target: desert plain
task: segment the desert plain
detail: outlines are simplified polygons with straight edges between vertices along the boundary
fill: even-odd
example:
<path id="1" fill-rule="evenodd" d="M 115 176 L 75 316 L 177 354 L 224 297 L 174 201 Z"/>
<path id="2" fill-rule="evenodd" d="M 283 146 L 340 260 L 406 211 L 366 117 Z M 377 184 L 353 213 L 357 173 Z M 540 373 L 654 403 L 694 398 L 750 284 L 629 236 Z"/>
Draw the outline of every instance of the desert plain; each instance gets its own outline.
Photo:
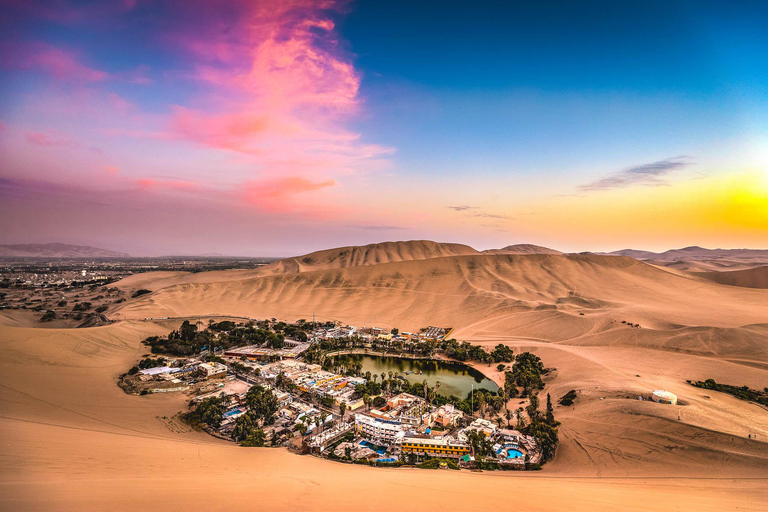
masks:
<path id="1" fill-rule="evenodd" d="M 0 510 L 144 510 L 157 507 L 185 510 L 629 510 L 768 510 L 768 411 L 758 405 L 689 385 L 686 380 L 709 380 L 761 389 L 768 386 L 768 290 L 764 285 L 764 268 L 726 280 L 640 261 L 626 256 L 492 252 L 479 252 L 467 246 L 420 241 L 342 248 L 286 259 L 253 271 L 139 273 L 116 283 L 126 291 L 148 288 L 153 292 L 114 306 L 106 314 L 114 324 L 82 329 L 42 328 L 10 311 L 0 313 Z M 370 468 L 299 455 L 280 448 L 243 448 L 189 428 L 178 417 L 189 399 L 182 394 L 128 395 L 117 386 L 117 378 L 149 350 L 140 341 L 178 327 L 181 318 L 240 316 L 294 320 L 314 315 L 319 319 L 410 330 L 430 325 L 451 325 L 455 338 L 489 346 L 504 342 L 516 351 L 534 351 L 551 370 L 544 391 L 556 399 L 572 389 L 580 394 L 573 407 L 555 407 L 561 440 L 555 459 L 536 472 L 484 472 Z M 658 388 L 676 393 L 682 405 L 669 406 L 636 399 Z M 497 382 L 503 377 L 490 366 L 477 367 Z"/>

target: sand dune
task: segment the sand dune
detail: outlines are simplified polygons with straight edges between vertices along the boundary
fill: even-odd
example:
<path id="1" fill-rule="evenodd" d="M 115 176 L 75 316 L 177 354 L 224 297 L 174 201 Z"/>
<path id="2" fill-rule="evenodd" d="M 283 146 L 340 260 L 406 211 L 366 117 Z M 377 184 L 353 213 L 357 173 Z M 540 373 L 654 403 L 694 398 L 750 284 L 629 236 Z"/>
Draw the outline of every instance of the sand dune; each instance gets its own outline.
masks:
<path id="1" fill-rule="evenodd" d="M 428 325 L 453 326 L 460 335 L 500 333 L 561 342 L 595 332 L 615 332 L 613 338 L 620 342 L 626 335 L 632 344 L 636 331 L 619 324 L 623 320 L 640 324 L 643 338 L 651 330 L 668 331 L 674 335 L 673 342 L 664 341 L 668 348 L 690 349 L 683 328 L 694 325 L 733 330 L 768 319 L 768 291 L 728 287 L 690 276 L 668 272 L 626 257 L 587 255 L 481 255 L 451 256 L 422 260 L 257 276 L 250 279 L 176 285 L 163 288 L 152 294 L 121 305 L 109 315 L 118 319 L 164 316 L 234 315 L 258 317 L 310 318 L 314 312 L 319 318 L 413 330 Z"/>
<path id="2" fill-rule="evenodd" d="M 11 326 L 14 312 L 7 312 L 0 333 L 0 510 L 139 510 L 170 503 L 179 508 L 291 510 L 380 510 L 383 506 L 400 510 L 478 510 L 514 507 L 529 510 L 633 510 L 764 510 L 768 497 L 768 418 L 764 409 L 723 394 L 691 387 L 685 379 L 710 379 L 759 388 L 768 384 L 768 291 L 722 285 L 683 272 L 661 269 L 623 256 L 451 254 L 432 246 L 433 258 L 424 250 L 388 248 L 386 262 L 380 249 L 321 252 L 292 268 L 290 263 L 255 272 L 157 273 L 134 276 L 118 284 L 126 289 L 149 288 L 154 293 L 127 301 L 108 315 L 124 320 L 104 327 L 81 329 L 40 329 Z M 115 379 L 147 351 L 139 340 L 177 327 L 181 320 L 139 321 L 130 318 L 221 314 L 287 318 L 308 317 L 314 310 L 322 317 L 363 325 L 389 325 L 411 330 L 428 324 L 454 326 L 458 337 L 489 346 L 504 342 L 517 351 L 534 350 L 551 369 L 544 392 L 556 399 L 572 388 L 580 392 L 574 407 L 556 407 L 562 441 L 555 460 L 538 473 L 487 473 L 373 469 L 295 455 L 281 449 L 245 449 L 190 430 L 173 416 L 186 408 L 187 397 L 179 394 L 128 396 L 117 387 Z M 661 388 L 675 392 L 686 405 L 674 407 L 636 400 L 636 396 Z M 496 380 L 502 377 L 493 366 L 482 365 L 481 370 Z M 628 328 L 621 320 L 641 323 L 642 329 Z"/>
<path id="3" fill-rule="evenodd" d="M 767 371 L 690 355 L 659 357 L 655 350 L 579 347 L 507 340 L 517 350 L 536 350 L 555 369 L 546 389 L 556 397 L 573 387 L 582 391 L 574 408 L 558 407 L 563 442 L 555 461 L 541 473 L 461 473 L 412 470 L 377 470 L 295 455 L 281 449 L 244 449 L 189 430 L 172 417 L 185 408 L 185 397 L 171 394 L 140 397 L 125 395 L 115 384 L 116 376 L 144 352 L 138 341 L 148 335 L 167 331 L 172 322 L 126 322 L 99 328 L 61 331 L 0 327 L 0 431 L 5 444 L 0 459 L 0 510 L 145 509 L 171 499 L 176 507 L 228 510 L 253 506 L 265 510 L 381 510 L 381 493 L 387 491 L 387 506 L 403 510 L 423 510 L 424 493 L 429 492 L 430 506 L 448 510 L 497 508 L 514 494 L 517 506 L 530 510 L 614 510 L 617 502 L 626 510 L 669 509 L 682 506 L 688 510 L 761 510 L 768 496 L 764 475 L 768 468 L 768 444 L 742 439 L 745 431 L 768 433 L 766 421 L 754 424 L 759 408 L 725 396 L 701 397 L 704 393 L 683 383 L 680 376 L 697 371 L 720 378 L 739 368 L 749 382 L 764 379 Z M 661 385 L 673 390 L 692 404 L 681 409 L 623 399 L 622 394 L 646 392 Z M 724 433 L 711 429 L 712 425 L 724 427 Z M 675 419 L 679 409 L 685 421 Z"/>
<path id="4" fill-rule="evenodd" d="M 478 254 L 476 250 L 468 246 L 460 244 L 440 243 L 422 240 L 399 242 L 386 242 L 360 246 L 344 247 L 320 251 L 301 256 L 284 259 L 269 265 L 263 269 L 265 274 L 278 274 L 293 273 L 340 268 L 375 265 L 386 263 L 429 259 L 450 256 L 473 254 Z"/>
<path id="5" fill-rule="evenodd" d="M 768 289 L 768 266 L 759 267 L 735 271 L 717 272 L 696 272 L 695 275 L 699 276 L 718 283 L 734 286 Z"/>
<path id="6" fill-rule="evenodd" d="M 561 254 L 563 252 L 541 246 L 530 244 L 514 244 L 498 249 L 494 249 L 483 251 L 484 253 L 499 254 Z"/>

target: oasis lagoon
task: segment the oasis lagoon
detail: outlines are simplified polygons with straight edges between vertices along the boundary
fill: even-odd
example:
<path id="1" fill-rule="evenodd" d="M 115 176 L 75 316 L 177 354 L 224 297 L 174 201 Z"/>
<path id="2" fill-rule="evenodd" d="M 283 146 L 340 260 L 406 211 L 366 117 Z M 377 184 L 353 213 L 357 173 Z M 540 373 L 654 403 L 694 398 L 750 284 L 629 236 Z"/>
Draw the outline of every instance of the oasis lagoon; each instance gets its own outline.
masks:
<path id="1" fill-rule="evenodd" d="M 363 373 L 370 371 L 373 374 L 387 373 L 391 371 L 404 378 L 410 383 L 422 383 L 425 379 L 430 386 L 434 386 L 438 380 L 441 384 L 438 393 L 448 396 L 455 395 L 460 398 L 466 398 L 474 386 L 475 390 L 484 389 L 494 392 L 499 390 L 498 386 L 479 371 L 465 364 L 458 362 L 394 357 L 357 354 L 335 356 L 335 361 L 342 365 L 361 364 Z"/>

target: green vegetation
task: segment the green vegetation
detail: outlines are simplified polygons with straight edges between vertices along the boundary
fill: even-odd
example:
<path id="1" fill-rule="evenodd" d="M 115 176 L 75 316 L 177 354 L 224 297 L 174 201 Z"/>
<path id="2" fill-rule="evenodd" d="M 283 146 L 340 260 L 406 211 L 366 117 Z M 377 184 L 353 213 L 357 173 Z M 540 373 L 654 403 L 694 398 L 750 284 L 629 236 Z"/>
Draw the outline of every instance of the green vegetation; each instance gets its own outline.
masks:
<path id="1" fill-rule="evenodd" d="M 250 410 L 236 419 L 232 434 L 232 438 L 243 446 L 252 447 L 259 447 L 264 446 L 266 439 L 262 426 L 272 424 L 276 413 L 279 408 L 278 402 L 273 392 L 269 389 L 258 385 L 253 385 L 246 394 L 246 404 Z"/>
<path id="2" fill-rule="evenodd" d="M 210 324 L 206 329 L 199 330 L 197 325 L 184 320 L 178 330 L 174 330 L 165 337 L 153 336 L 144 340 L 144 344 L 150 346 L 153 353 L 172 354 L 178 356 L 188 356 L 196 354 L 206 349 L 226 350 L 247 345 L 257 345 L 277 349 L 283 348 L 285 344 L 285 338 L 289 337 L 298 340 L 307 340 L 312 327 L 304 320 L 299 320 L 295 325 L 272 320 L 236 324 L 230 321 L 224 321 Z"/>
<path id="3" fill-rule="evenodd" d="M 89 310 L 92 306 L 91 302 L 81 302 L 83 303 L 78 303 L 73 307 L 73 311 L 85 311 Z"/>
<path id="4" fill-rule="evenodd" d="M 530 403 L 526 409 L 531 423 L 526 427 L 522 427 L 521 431 L 533 437 L 536 441 L 542 451 L 542 462 L 547 462 L 553 458 L 559 441 L 557 423 L 554 418 L 553 410 L 549 393 L 547 396 L 547 411 L 543 419 L 538 409 L 539 405 L 538 394 L 534 393 L 530 395 Z"/>
<path id="5" fill-rule="evenodd" d="M 528 396 L 533 391 L 539 389 L 543 389 L 544 385 L 541 377 L 545 370 L 539 357 L 529 352 L 524 352 L 517 356 L 513 365 L 511 372 L 507 372 L 506 378 L 515 385 L 523 388 L 522 397 Z"/>
<path id="6" fill-rule="evenodd" d="M 416 467 L 422 469 L 439 469 L 442 463 L 451 469 L 458 470 L 459 468 L 455 461 L 448 459 L 433 458 L 423 462 L 417 465 Z"/>
<path id="7" fill-rule="evenodd" d="M 574 401 L 577 397 L 578 396 L 575 390 L 570 390 L 559 400 L 559 404 L 564 406 L 568 406 L 573 405 Z"/>
<path id="8" fill-rule="evenodd" d="M 443 340 L 438 347 L 450 358 L 462 361 L 471 360 L 481 362 L 489 362 L 493 360 L 492 356 L 483 347 L 466 342 L 459 343 L 456 339 Z"/>
<path id="9" fill-rule="evenodd" d="M 145 358 L 136 365 L 132 367 L 129 371 L 129 375 L 133 375 L 137 373 L 142 370 L 155 367 L 159 367 L 164 366 L 167 362 L 165 358 L 159 358 L 155 359 L 149 358 Z"/>
<path id="10" fill-rule="evenodd" d="M 514 354 L 511 348 L 506 345 L 502 344 L 498 344 L 491 353 L 491 357 L 494 362 L 512 362 L 515 358 Z"/>
<path id="11" fill-rule="evenodd" d="M 245 400 L 249 408 L 248 413 L 253 415 L 254 419 L 261 420 L 263 424 L 270 424 L 274 422 L 274 414 L 278 411 L 279 407 L 277 399 L 273 392 L 269 389 L 258 385 L 254 385 L 247 391 Z"/>
<path id="12" fill-rule="evenodd" d="M 185 415 L 186 421 L 193 426 L 198 427 L 201 423 L 206 424 L 213 428 L 218 428 L 221 424 L 223 417 L 224 410 L 223 399 L 215 397 L 209 397 L 197 403 L 191 411 Z"/>
<path id="13" fill-rule="evenodd" d="M 689 380 L 687 382 L 693 386 L 705 389 L 717 391 L 730 394 L 741 400 L 749 401 L 763 405 L 768 407 L 768 386 L 762 391 L 752 389 L 747 386 L 741 386 L 741 387 L 730 385 L 717 383 L 714 379 L 708 379 L 704 381 L 697 381 L 693 382 Z"/>
<path id="14" fill-rule="evenodd" d="M 143 295 L 150 294 L 152 290 L 144 289 L 141 289 L 134 291 L 131 296 L 131 298 L 135 298 L 139 297 Z"/>

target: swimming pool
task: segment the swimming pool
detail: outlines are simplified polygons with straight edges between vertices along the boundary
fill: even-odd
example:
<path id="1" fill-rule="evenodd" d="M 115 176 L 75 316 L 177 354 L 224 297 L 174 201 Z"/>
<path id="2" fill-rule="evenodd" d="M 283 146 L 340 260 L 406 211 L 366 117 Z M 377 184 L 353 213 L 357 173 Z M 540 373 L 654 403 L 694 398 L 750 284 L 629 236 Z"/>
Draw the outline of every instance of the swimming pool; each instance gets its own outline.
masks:
<path id="1" fill-rule="evenodd" d="M 507 451 L 507 459 L 514 459 L 523 457 L 523 453 L 519 450 L 511 448 L 510 447 Z"/>
<path id="2" fill-rule="evenodd" d="M 367 441 L 361 441 L 359 444 L 373 450 L 380 455 L 382 455 L 387 452 L 385 447 L 378 447 L 375 445 Z"/>
<path id="3" fill-rule="evenodd" d="M 241 409 L 237 408 L 233 409 L 232 409 L 224 413 L 223 416 L 228 418 L 229 417 L 239 414 L 243 412 Z"/>

